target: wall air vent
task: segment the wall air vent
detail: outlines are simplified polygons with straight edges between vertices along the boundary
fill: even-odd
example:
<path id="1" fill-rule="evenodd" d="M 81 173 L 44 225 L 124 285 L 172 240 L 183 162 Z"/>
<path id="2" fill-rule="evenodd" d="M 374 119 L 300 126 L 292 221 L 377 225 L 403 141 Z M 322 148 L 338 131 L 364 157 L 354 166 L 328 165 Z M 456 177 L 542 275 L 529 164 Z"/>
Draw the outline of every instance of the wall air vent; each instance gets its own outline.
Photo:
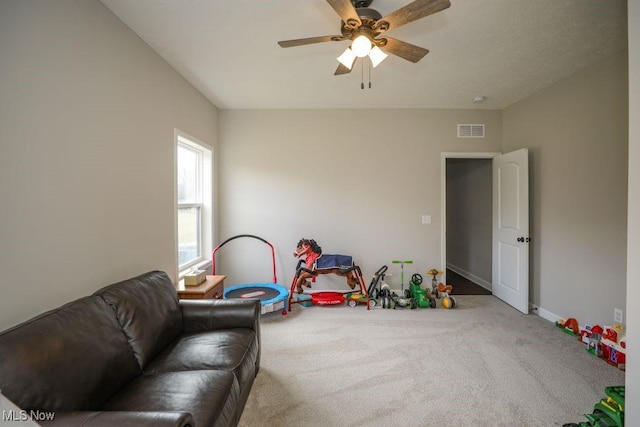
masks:
<path id="1" fill-rule="evenodd" d="M 457 124 L 458 134 L 458 138 L 485 138 L 485 124 Z"/>

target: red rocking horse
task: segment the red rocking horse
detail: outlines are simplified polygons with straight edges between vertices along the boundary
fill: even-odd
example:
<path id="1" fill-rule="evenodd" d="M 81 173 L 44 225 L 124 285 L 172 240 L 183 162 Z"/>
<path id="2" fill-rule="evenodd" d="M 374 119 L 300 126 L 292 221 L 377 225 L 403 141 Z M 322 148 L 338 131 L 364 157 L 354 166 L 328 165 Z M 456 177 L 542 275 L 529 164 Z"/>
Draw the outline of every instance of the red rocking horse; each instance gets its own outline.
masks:
<path id="1" fill-rule="evenodd" d="M 305 256 L 304 263 L 307 268 L 301 268 L 302 260 L 298 263 L 297 273 L 294 282 L 296 291 L 299 295 L 303 293 L 303 287 L 311 288 L 308 279 L 312 278 L 319 274 L 334 274 L 345 277 L 350 288 L 353 289 L 359 284 L 359 280 L 353 264 L 352 257 L 346 255 L 322 254 L 322 249 L 315 240 L 302 238 L 298 243 L 293 255 L 298 258 Z"/>
<path id="2" fill-rule="evenodd" d="M 354 264 L 351 256 L 322 254 L 322 249 L 314 240 L 302 238 L 297 245 L 294 256 L 300 258 L 305 257 L 299 260 L 291 286 L 288 303 L 289 311 L 293 304 L 311 302 L 312 304 L 327 305 L 339 304 L 345 302 L 345 294 L 353 295 L 358 294 L 363 296 L 367 302 L 367 310 L 369 310 L 369 297 L 360 268 Z M 348 286 L 353 290 L 346 292 L 341 291 L 317 292 L 310 294 L 304 294 L 304 287 L 311 288 L 308 279 L 313 279 L 319 274 L 334 274 L 346 277 Z M 294 299 L 294 292 L 298 293 L 298 297 Z"/>

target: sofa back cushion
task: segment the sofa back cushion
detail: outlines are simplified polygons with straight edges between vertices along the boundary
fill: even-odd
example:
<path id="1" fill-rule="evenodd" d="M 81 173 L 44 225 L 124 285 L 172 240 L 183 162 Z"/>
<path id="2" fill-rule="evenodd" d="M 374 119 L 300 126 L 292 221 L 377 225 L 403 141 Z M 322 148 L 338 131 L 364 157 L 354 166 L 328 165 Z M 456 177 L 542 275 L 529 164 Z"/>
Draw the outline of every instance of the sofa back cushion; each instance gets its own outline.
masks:
<path id="1" fill-rule="evenodd" d="M 102 297 L 115 310 L 116 316 L 132 348 L 139 365 L 143 370 L 152 358 L 183 332 L 183 321 L 176 290 L 166 273 L 159 271 L 153 271 L 106 287 L 94 293 Z"/>
<path id="2" fill-rule="evenodd" d="M 97 295 L 82 298 L 40 315 L 26 322 L 0 333 L 0 388 L 3 394 L 24 410 L 38 409 L 54 411 L 83 410 L 95 410 L 102 406 L 106 400 L 141 372 L 133 353 L 111 307 Z"/>

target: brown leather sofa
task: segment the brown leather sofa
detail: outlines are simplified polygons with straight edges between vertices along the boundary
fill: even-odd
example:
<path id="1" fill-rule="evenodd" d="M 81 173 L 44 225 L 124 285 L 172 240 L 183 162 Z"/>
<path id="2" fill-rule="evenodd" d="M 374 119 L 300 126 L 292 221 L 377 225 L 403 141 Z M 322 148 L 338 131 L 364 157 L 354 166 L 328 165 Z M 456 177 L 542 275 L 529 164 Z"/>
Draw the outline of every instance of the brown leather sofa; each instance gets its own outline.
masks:
<path id="1" fill-rule="evenodd" d="M 256 300 L 179 300 L 170 279 L 164 272 L 154 271 L 106 287 L 89 296 L 76 300 L 0 333 L 0 391 L 22 409 L 55 413 L 54 420 L 41 425 L 83 426 L 235 426 L 239 420 L 260 364 L 260 303 Z"/>

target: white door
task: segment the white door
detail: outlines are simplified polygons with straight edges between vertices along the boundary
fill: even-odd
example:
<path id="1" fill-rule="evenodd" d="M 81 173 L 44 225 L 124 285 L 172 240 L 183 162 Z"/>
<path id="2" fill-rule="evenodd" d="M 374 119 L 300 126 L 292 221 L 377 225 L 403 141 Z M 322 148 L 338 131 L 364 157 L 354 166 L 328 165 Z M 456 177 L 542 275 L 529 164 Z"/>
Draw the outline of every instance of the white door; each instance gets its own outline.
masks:
<path id="1" fill-rule="evenodd" d="M 529 313 L 529 290 L 528 275 L 529 253 L 529 215 L 528 150 L 523 149 L 494 157 L 493 162 L 493 235 L 492 290 L 493 294 L 504 301 L 525 314 Z"/>

